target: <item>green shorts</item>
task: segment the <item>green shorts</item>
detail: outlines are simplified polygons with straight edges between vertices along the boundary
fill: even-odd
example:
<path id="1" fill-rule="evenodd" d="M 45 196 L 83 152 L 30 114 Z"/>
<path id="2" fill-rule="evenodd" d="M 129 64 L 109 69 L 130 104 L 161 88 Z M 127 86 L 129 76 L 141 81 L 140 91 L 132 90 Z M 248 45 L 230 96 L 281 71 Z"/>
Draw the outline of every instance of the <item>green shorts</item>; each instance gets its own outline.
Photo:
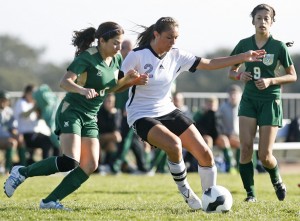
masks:
<path id="1" fill-rule="evenodd" d="M 96 116 L 91 116 L 85 113 L 79 112 L 81 111 L 77 108 L 72 107 L 68 102 L 64 101 L 62 101 L 58 108 L 55 121 L 56 125 L 55 134 L 59 135 L 58 136 L 62 133 L 69 133 L 76 134 L 82 137 L 98 138 L 99 136 L 99 131 L 97 123 Z"/>
<path id="2" fill-rule="evenodd" d="M 249 98 L 242 96 L 240 103 L 238 115 L 240 116 L 244 116 L 252 118 L 255 118 L 257 121 L 257 125 L 260 126 L 267 126 L 265 125 L 282 127 L 282 119 L 283 117 L 282 104 L 280 99 L 276 99 L 267 101 L 263 101 Z"/>

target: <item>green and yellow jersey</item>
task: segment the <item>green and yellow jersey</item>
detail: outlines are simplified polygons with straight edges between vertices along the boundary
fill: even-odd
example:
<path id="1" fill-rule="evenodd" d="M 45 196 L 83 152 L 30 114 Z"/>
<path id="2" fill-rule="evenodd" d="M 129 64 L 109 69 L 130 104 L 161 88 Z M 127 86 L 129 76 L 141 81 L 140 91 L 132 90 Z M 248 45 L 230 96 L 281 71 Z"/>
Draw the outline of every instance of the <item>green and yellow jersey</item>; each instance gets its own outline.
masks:
<path id="1" fill-rule="evenodd" d="M 86 99 L 85 96 L 75 93 L 68 92 L 65 97 L 64 100 L 79 111 L 92 116 L 96 115 L 99 109 L 102 104 L 105 97 L 109 90 L 117 84 L 118 77 L 120 66 L 121 68 L 122 56 L 119 54 L 115 55 L 112 60 L 112 61 L 109 67 L 102 58 L 98 51 L 97 47 L 91 47 L 77 56 L 67 69 L 67 70 L 79 75 L 75 83 L 85 88 L 92 88 L 96 90 L 100 95 L 92 99 Z"/>
<path id="2" fill-rule="evenodd" d="M 253 80 L 246 83 L 244 91 L 243 96 L 250 98 L 254 98 L 258 100 L 280 99 L 281 91 L 281 85 L 272 85 L 264 90 L 258 90 L 253 81 L 263 78 L 273 78 L 280 75 L 280 66 L 286 68 L 292 65 L 293 63 L 286 46 L 282 41 L 275 40 L 271 35 L 268 40 L 264 46 L 259 49 L 265 49 L 266 54 L 262 62 L 245 62 L 245 72 L 251 72 L 253 76 Z M 246 52 L 250 50 L 258 50 L 255 40 L 255 35 L 242 40 L 238 43 L 230 55 L 234 55 Z"/>

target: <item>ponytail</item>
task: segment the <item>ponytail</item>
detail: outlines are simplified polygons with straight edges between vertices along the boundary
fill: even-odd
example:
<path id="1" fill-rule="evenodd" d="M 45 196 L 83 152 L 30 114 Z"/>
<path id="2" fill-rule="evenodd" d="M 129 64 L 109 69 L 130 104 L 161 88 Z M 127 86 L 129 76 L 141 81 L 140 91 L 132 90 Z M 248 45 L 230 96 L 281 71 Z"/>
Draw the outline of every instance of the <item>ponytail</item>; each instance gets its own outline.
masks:
<path id="1" fill-rule="evenodd" d="M 75 56 L 77 56 L 84 51 L 88 49 L 95 40 L 97 37 L 98 41 L 98 45 L 99 43 L 99 39 L 101 38 L 105 41 L 107 42 L 108 40 L 120 35 L 124 34 L 124 30 L 121 26 L 114 22 L 105 22 L 101 24 L 100 24 L 97 30 L 95 28 L 91 27 L 78 31 L 74 31 L 72 41 L 72 45 L 73 45 L 77 48 L 76 51 Z"/>
<path id="2" fill-rule="evenodd" d="M 140 26 L 142 27 L 146 30 L 145 31 L 139 34 L 137 40 L 137 45 L 140 46 L 144 46 L 149 45 L 152 39 L 154 39 L 154 33 L 153 35 L 154 29 L 155 24 L 154 24 L 149 27 L 148 28 L 144 26 Z"/>
<path id="3" fill-rule="evenodd" d="M 77 48 L 75 54 L 75 56 L 77 56 L 82 52 L 89 48 L 93 42 L 94 42 L 95 38 L 96 29 L 92 27 L 84 29 L 83 29 L 79 31 L 74 31 L 72 39 L 72 45 L 76 47 Z"/>
<path id="4" fill-rule="evenodd" d="M 147 27 L 139 25 L 141 27 L 145 29 L 145 31 L 139 34 L 137 40 L 137 45 L 140 46 L 144 46 L 149 45 L 154 38 L 155 38 L 154 33 L 154 31 L 156 31 L 160 34 L 163 32 L 168 31 L 175 27 L 177 27 L 179 26 L 177 22 L 174 18 L 170 17 L 161 17 L 156 23 L 147 28 Z"/>

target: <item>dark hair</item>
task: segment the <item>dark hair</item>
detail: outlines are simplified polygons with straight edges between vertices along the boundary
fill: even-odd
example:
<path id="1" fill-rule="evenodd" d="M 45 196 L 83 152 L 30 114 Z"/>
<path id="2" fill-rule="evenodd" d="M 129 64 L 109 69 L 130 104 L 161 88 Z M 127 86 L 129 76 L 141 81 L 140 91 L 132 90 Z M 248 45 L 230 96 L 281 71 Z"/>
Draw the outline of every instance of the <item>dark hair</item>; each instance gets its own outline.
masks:
<path id="1" fill-rule="evenodd" d="M 9 93 L 5 90 L 0 90 L 0 99 L 6 99 L 6 100 L 10 99 Z"/>
<path id="2" fill-rule="evenodd" d="M 22 99 L 23 98 L 25 98 L 25 95 L 34 91 L 35 85 L 31 84 L 27 84 L 29 85 L 25 86 L 23 93 Z"/>
<path id="3" fill-rule="evenodd" d="M 179 25 L 176 20 L 171 17 L 162 17 L 154 24 L 147 28 L 147 27 L 140 25 L 141 28 L 142 26 L 145 30 L 145 31 L 139 34 L 137 40 L 137 45 L 140 46 L 145 46 L 150 44 L 151 40 L 155 39 L 154 38 L 154 36 L 153 32 L 156 31 L 159 33 L 160 33 L 171 30 L 172 28 L 176 27 L 180 26 Z"/>
<path id="4" fill-rule="evenodd" d="M 275 16 L 276 14 L 274 8 L 267 4 L 259 4 L 261 5 L 257 5 L 253 10 L 250 15 L 252 16 L 252 20 L 253 22 L 254 18 L 258 11 L 262 10 L 266 10 L 270 12 L 271 14 L 272 21 L 275 22 Z M 294 41 L 290 42 L 287 42 L 285 43 L 287 47 L 292 47 L 294 43 Z"/>
<path id="5" fill-rule="evenodd" d="M 103 38 L 106 42 L 110 39 L 111 39 L 119 35 L 125 34 L 124 33 L 124 29 L 118 24 L 114 22 L 105 22 L 101 24 L 100 24 L 97 30 L 95 28 L 91 27 L 78 31 L 74 31 L 72 38 L 72 45 L 73 45 L 77 48 L 75 54 L 76 56 L 90 47 L 93 42 L 97 39 Z"/>
<path id="6" fill-rule="evenodd" d="M 261 5 L 257 5 L 250 14 L 253 20 L 252 20 L 253 22 L 254 18 L 258 11 L 262 10 L 266 10 L 270 12 L 271 14 L 272 21 L 275 22 L 275 13 L 276 15 L 274 8 L 269 5 L 265 4 L 259 4 Z"/>

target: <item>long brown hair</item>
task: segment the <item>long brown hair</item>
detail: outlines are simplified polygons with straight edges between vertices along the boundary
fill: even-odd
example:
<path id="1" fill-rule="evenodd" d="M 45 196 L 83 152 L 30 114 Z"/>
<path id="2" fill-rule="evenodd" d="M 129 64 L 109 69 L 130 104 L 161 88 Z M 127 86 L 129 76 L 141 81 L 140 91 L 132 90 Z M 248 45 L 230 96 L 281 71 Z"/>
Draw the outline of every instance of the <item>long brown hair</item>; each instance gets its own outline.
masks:
<path id="1" fill-rule="evenodd" d="M 124 29 L 118 24 L 114 22 L 105 22 L 101 24 L 100 24 L 97 30 L 95 28 L 91 27 L 78 31 L 74 31 L 73 34 L 72 39 L 72 43 L 76 48 L 75 56 L 79 55 L 82 52 L 89 48 L 93 42 L 97 39 L 103 38 L 106 42 L 110 39 L 111 39 L 119 35 L 124 34 Z"/>
<path id="2" fill-rule="evenodd" d="M 152 40 L 154 39 L 154 35 L 153 32 L 156 31 L 159 33 L 161 33 L 169 30 L 175 27 L 178 27 L 179 25 L 175 19 L 171 17 L 162 17 L 154 24 L 149 27 L 146 27 L 141 25 L 139 26 L 145 28 L 145 31 L 139 34 L 137 40 L 137 45 L 140 46 L 144 46 L 149 45 Z"/>

